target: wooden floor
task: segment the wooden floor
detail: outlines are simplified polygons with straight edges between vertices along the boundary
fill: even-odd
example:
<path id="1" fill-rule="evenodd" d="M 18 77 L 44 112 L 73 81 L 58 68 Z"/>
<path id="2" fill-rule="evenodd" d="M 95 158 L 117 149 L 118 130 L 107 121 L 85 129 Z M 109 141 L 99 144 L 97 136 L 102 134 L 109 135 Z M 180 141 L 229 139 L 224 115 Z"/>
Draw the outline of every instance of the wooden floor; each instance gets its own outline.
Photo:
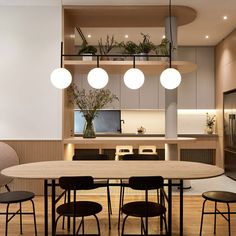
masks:
<path id="1" fill-rule="evenodd" d="M 184 196 L 184 235 L 189 236 L 194 236 L 199 235 L 200 220 L 201 216 L 202 198 L 199 196 Z M 82 199 L 89 199 L 100 202 L 103 206 L 103 211 L 98 216 L 100 221 L 101 233 L 102 236 L 118 236 L 119 234 L 117 229 L 118 203 L 118 196 L 112 195 L 112 208 L 113 212 L 112 219 L 112 228 L 109 233 L 108 226 L 107 212 L 106 195 L 98 196 L 90 195 L 88 196 L 83 196 Z M 37 216 L 37 220 L 38 236 L 44 236 L 44 215 L 43 197 L 36 197 L 35 200 Z M 173 196 L 173 235 L 179 235 L 179 227 L 178 223 L 179 219 L 179 200 L 178 196 Z M 32 216 L 25 215 L 23 219 L 23 235 L 31 236 L 34 235 Z M 217 236 L 227 236 L 228 234 L 227 222 L 218 214 L 217 221 Z M 206 215 L 204 221 L 203 236 L 213 235 L 213 215 Z M 131 218 L 127 220 L 126 232 L 139 233 L 140 231 L 140 223 L 137 219 Z M 9 236 L 13 236 L 20 235 L 19 226 L 19 220 L 17 215 L 9 224 Z M 96 232 L 95 222 L 93 218 L 88 218 L 86 221 L 86 232 Z M 236 215 L 231 215 L 231 224 L 232 236 L 236 235 Z M 158 219 L 151 219 L 149 228 L 153 232 L 157 232 L 158 226 L 157 228 Z M 0 217 L 0 236 L 4 235 L 5 223 L 5 218 L 2 214 Z M 125 201 L 136 200 L 140 199 L 140 196 L 134 195 L 125 196 Z M 31 209 L 31 205 L 27 203 L 24 203 L 23 207 L 26 211 Z M 67 232 L 61 230 L 61 221 L 57 229 L 59 233 Z M 213 204 L 208 204 L 206 209 L 213 209 Z M 0 210 L 1 212 L 5 210 L 5 206 L 0 205 Z M 236 204 L 231 205 L 232 210 L 236 211 Z M 221 209 L 226 209 L 223 207 L 218 207 Z M 14 206 L 12 210 L 16 209 Z"/>

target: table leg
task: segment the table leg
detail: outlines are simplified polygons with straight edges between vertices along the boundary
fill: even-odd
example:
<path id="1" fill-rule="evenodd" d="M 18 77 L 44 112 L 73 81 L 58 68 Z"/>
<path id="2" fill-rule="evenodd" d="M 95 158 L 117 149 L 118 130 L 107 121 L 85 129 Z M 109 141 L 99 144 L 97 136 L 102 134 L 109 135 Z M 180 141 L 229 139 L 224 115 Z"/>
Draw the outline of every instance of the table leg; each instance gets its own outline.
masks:
<path id="1" fill-rule="evenodd" d="M 183 180 L 180 180 L 180 236 L 183 236 Z"/>
<path id="2" fill-rule="evenodd" d="M 172 180 L 168 180 L 168 235 L 172 236 L 170 235 L 172 235 Z"/>
<path id="3" fill-rule="evenodd" d="M 55 180 L 52 180 L 52 186 L 51 184 L 52 189 L 51 202 L 52 200 L 51 204 L 53 205 L 51 205 L 52 217 L 52 236 L 56 235 L 55 234 L 55 203 L 56 205 L 55 198 Z"/>
<path id="4" fill-rule="evenodd" d="M 46 180 L 44 180 L 44 231 L 45 231 L 44 235 L 47 236 L 48 236 L 48 181 Z"/>

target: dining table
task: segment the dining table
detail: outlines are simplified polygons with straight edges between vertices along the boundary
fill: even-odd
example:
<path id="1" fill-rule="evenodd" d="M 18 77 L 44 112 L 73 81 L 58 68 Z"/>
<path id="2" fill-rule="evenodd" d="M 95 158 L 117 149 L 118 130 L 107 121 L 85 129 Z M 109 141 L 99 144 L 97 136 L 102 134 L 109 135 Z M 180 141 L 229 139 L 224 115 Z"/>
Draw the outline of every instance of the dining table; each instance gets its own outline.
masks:
<path id="1" fill-rule="evenodd" d="M 222 168 L 212 165 L 197 162 L 177 161 L 113 161 L 115 160 L 107 161 L 65 161 L 63 160 L 59 161 L 51 161 L 37 162 L 18 165 L 7 168 L 1 171 L 3 175 L 15 178 L 38 179 L 44 179 L 44 230 L 45 236 L 48 236 L 48 194 L 51 189 L 51 218 L 52 235 L 55 235 L 56 202 L 56 188 L 58 179 L 63 176 L 91 176 L 95 179 L 128 179 L 132 176 L 162 176 L 166 181 L 168 188 L 168 231 L 169 235 L 172 235 L 172 202 L 173 186 L 178 186 L 179 190 L 179 197 L 180 201 L 179 208 L 179 235 L 182 236 L 184 224 L 183 219 L 184 209 L 183 186 L 183 180 L 189 180 L 210 178 L 222 175 L 224 171 Z"/>

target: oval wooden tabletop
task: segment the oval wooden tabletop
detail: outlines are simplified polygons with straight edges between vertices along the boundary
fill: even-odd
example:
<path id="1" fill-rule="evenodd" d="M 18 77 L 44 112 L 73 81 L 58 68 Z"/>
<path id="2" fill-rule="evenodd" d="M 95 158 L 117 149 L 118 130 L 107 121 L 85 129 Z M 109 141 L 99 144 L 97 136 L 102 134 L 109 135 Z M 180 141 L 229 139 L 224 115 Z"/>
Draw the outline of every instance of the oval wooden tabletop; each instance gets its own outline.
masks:
<path id="1" fill-rule="evenodd" d="M 16 178 L 48 179 L 57 179 L 62 176 L 92 176 L 95 178 L 108 178 L 113 179 L 128 178 L 131 176 L 152 176 L 159 175 L 166 179 L 199 179 L 215 177 L 223 174 L 224 170 L 216 166 L 201 163 L 180 161 L 47 161 L 45 162 L 38 162 L 19 165 L 7 168 L 1 171 L 2 174 L 8 176 Z"/>

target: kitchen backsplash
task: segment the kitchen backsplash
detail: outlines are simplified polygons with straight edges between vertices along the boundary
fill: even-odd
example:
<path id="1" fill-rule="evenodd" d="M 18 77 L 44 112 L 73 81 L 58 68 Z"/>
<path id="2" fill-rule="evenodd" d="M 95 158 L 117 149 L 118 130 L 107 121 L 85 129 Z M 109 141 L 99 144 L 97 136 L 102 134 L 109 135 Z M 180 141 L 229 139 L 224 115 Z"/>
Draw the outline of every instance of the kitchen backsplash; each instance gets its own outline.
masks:
<path id="1" fill-rule="evenodd" d="M 141 127 L 141 126 L 145 128 L 147 134 L 165 134 L 165 110 L 121 110 L 121 117 L 124 121 L 124 124 L 122 124 L 122 133 L 137 133 L 137 128 Z M 178 134 L 204 134 L 206 126 L 206 113 L 213 115 L 215 114 L 215 110 L 178 110 Z"/>

